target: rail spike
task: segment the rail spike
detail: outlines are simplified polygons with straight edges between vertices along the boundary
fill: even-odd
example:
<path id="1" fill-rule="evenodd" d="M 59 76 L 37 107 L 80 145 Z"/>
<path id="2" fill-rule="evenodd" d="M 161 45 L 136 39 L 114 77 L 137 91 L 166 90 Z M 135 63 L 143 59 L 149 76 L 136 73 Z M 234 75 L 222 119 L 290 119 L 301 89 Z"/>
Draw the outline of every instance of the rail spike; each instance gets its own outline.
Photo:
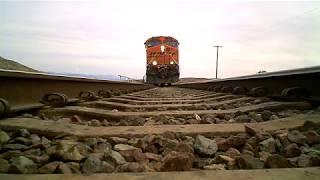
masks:
<path id="1" fill-rule="evenodd" d="M 81 91 L 79 94 L 79 99 L 87 101 L 93 101 L 98 99 L 99 97 L 97 95 L 96 96 L 94 92 L 90 91 Z"/>
<path id="2" fill-rule="evenodd" d="M 46 105 L 48 105 L 54 107 L 62 107 L 66 105 L 67 105 L 68 101 L 68 97 L 65 94 L 61 93 L 48 93 L 44 95 L 40 101 L 42 103 Z"/>
<path id="3" fill-rule="evenodd" d="M 7 100 L 0 98 L 0 118 L 4 117 L 9 113 L 11 108 L 9 102 Z"/>

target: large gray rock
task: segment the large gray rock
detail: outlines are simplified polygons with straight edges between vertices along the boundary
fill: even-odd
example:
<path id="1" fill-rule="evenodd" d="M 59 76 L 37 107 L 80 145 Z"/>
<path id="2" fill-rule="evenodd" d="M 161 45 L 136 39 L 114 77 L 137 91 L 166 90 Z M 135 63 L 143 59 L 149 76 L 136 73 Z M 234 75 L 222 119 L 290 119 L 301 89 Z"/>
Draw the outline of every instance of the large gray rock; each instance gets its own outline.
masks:
<path id="1" fill-rule="evenodd" d="M 4 159 L 0 158 L 0 173 L 7 173 L 9 169 L 10 165 L 8 161 Z"/>
<path id="2" fill-rule="evenodd" d="M 114 150 L 118 151 L 133 150 L 138 149 L 135 147 L 130 145 L 124 144 L 118 144 L 114 146 Z"/>
<path id="3" fill-rule="evenodd" d="M 285 153 L 285 155 L 287 158 L 291 158 L 296 157 L 300 155 L 301 151 L 298 145 L 294 143 L 290 144 L 284 149 Z"/>
<path id="4" fill-rule="evenodd" d="M 269 138 L 265 140 L 260 142 L 259 145 L 260 150 L 263 151 L 267 152 L 272 153 L 276 152 L 276 144 L 274 139 L 273 138 Z"/>
<path id="5" fill-rule="evenodd" d="M 1 130 L 0 131 L 0 144 L 4 144 L 8 142 L 10 140 L 10 136 L 5 132 Z"/>
<path id="6" fill-rule="evenodd" d="M 122 165 L 119 166 L 118 171 L 119 172 L 141 172 L 145 171 L 145 166 L 144 166 L 141 164 L 134 162 L 129 162 L 131 163 L 126 163 Z"/>
<path id="7" fill-rule="evenodd" d="M 89 174 L 96 173 L 100 172 L 102 168 L 102 161 L 98 158 L 91 156 L 89 156 L 84 162 L 82 166 L 82 170 L 85 174 Z"/>
<path id="8" fill-rule="evenodd" d="M 63 162 L 55 161 L 53 162 L 51 162 L 44 165 L 39 168 L 37 173 L 44 174 L 51 174 L 55 172 L 59 164 Z"/>
<path id="9" fill-rule="evenodd" d="M 195 138 L 194 149 L 200 154 L 210 156 L 215 154 L 217 152 L 218 148 L 216 141 L 214 140 L 209 139 L 201 135 L 199 135 Z"/>
<path id="10" fill-rule="evenodd" d="M 249 155 L 244 154 L 242 155 L 238 158 L 236 160 L 238 165 L 240 169 L 262 169 L 264 167 L 264 163 L 260 160 L 259 159 Z"/>
<path id="11" fill-rule="evenodd" d="M 277 154 L 275 154 L 270 156 L 269 156 L 266 161 L 266 167 L 273 168 L 289 168 L 290 166 L 290 164 L 288 160 L 282 156 Z"/>
<path id="12" fill-rule="evenodd" d="M 114 165 L 121 165 L 126 163 L 126 160 L 124 158 L 119 152 L 111 150 L 113 151 L 106 157 L 106 161 L 113 164 Z"/>
<path id="13" fill-rule="evenodd" d="M 68 165 L 64 163 L 60 163 L 57 168 L 56 172 L 58 173 L 65 174 L 72 174 L 72 170 L 71 169 Z"/>
<path id="14" fill-rule="evenodd" d="M 299 144 L 304 145 L 302 144 L 306 143 L 306 136 L 304 136 L 301 132 L 297 130 L 292 130 L 294 131 L 290 131 L 288 134 L 288 138 L 290 142 Z"/>
<path id="15" fill-rule="evenodd" d="M 58 142 L 54 153 L 59 156 L 63 158 L 63 160 L 68 161 L 80 161 L 85 158 L 80 152 L 79 148 L 77 147 L 78 143 L 73 141 L 67 140 L 62 140 Z"/>
<path id="16" fill-rule="evenodd" d="M 101 143 L 94 145 L 94 148 L 93 149 L 95 153 L 101 153 L 110 154 L 112 150 L 112 145 L 106 142 L 107 143 Z"/>
<path id="17" fill-rule="evenodd" d="M 189 153 L 185 153 L 173 151 L 172 151 L 166 155 L 162 160 L 161 168 L 161 171 L 186 171 L 191 169 L 193 164 L 194 157 L 193 154 Z"/>
<path id="18" fill-rule="evenodd" d="M 28 158 L 23 156 L 18 156 L 20 157 L 14 158 L 12 159 L 11 162 L 12 167 L 19 172 L 25 174 L 30 173 L 34 173 L 36 170 L 37 166 L 32 160 Z"/>
<path id="19" fill-rule="evenodd" d="M 306 140 L 309 145 L 318 144 L 320 144 L 320 136 L 316 131 L 312 130 L 311 130 L 307 132 L 306 135 Z"/>

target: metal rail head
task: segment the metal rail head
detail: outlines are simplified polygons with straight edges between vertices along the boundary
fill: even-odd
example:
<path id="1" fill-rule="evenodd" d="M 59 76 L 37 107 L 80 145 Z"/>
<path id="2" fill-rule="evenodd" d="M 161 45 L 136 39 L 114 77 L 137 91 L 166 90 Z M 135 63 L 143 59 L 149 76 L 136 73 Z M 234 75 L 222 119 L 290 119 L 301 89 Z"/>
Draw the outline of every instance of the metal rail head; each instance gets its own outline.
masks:
<path id="1" fill-rule="evenodd" d="M 48 93 L 44 95 L 40 101 L 42 103 L 46 105 L 48 105 L 54 107 L 62 107 L 66 105 L 67 105 L 68 101 L 68 97 L 65 94 L 61 93 Z"/>
<path id="2" fill-rule="evenodd" d="M 9 102 L 7 100 L 0 98 L 0 118 L 1 118 L 5 116 L 9 113 L 11 108 Z"/>

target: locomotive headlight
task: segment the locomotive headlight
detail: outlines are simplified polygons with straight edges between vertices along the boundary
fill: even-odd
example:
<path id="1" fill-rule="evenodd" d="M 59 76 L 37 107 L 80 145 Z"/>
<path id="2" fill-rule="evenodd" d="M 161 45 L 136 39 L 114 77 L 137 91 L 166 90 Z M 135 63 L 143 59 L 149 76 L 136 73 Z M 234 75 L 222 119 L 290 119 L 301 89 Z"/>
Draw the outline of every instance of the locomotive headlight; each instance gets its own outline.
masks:
<path id="1" fill-rule="evenodd" d="M 155 61 L 152 62 L 153 65 L 157 65 L 157 62 Z"/>
<path id="2" fill-rule="evenodd" d="M 175 63 L 172 61 L 170 61 L 171 66 L 173 64 Z"/>
<path id="3" fill-rule="evenodd" d="M 161 52 L 164 52 L 165 50 L 165 46 L 163 45 L 161 45 Z"/>

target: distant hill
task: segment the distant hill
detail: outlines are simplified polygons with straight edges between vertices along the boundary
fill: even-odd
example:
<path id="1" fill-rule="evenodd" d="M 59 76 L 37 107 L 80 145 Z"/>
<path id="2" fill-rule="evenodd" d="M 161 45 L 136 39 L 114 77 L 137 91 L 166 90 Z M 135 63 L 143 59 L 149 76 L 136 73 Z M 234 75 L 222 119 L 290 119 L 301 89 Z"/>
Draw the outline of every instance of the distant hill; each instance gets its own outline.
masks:
<path id="1" fill-rule="evenodd" d="M 2 57 L 0 57 L 0 69 L 13 70 L 23 71 L 32 72 L 40 72 L 38 71 L 23 65 L 19 63 L 12 60 L 9 60 Z"/>
<path id="2" fill-rule="evenodd" d="M 0 56 L 0 69 L 10 70 L 14 70 L 32 72 L 43 73 L 51 75 L 56 75 L 60 76 L 73 77 L 88 78 L 93 79 L 106 80 L 119 81 L 119 76 L 111 75 L 104 75 L 90 74 L 86 74 L 68 73 L 64 73 L 48 72 L 44 72 L 36 70 L 33 69 L 14 61 L 6 59 Z M 136 82 L 141 82 L 139 81 L 133 81 Z M 127 80 L 122 80 L 125 81 Z"/>
<path id="3" fill-rule="evenodd" d="M 205 78 L 197 78 L 191 77 L 188 77 L 184 78 L 180 78 L 178 82 L 174 84 L 189 83 L 196 82 L 209 80 L 211 79 Z"/>

